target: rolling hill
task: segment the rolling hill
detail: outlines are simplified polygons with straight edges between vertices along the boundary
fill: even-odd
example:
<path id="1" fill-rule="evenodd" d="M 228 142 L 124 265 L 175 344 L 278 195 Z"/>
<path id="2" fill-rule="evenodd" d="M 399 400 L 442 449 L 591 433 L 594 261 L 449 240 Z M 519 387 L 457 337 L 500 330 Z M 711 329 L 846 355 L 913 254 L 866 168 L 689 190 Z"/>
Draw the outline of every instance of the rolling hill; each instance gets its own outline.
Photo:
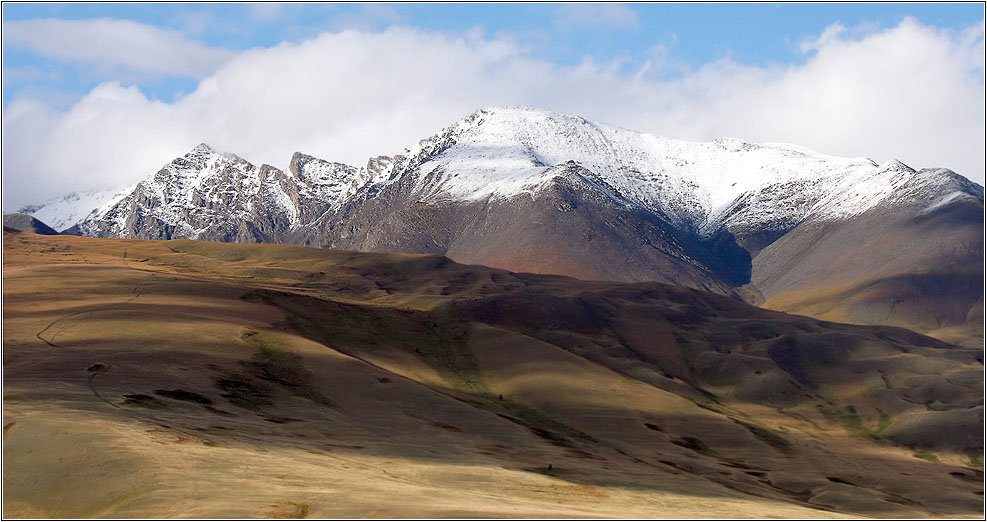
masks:
<path id="1" fill-rule="evenodd" d="M 101 239 L 5 232 L 3 261 L 4 517 L 218 518 L 233 517 L 573 517 L 678 518 L 983 517 L 983 350 L 958 346 L 893 326 L 854 326 L 758 308 L 715 293 L 654 282 L 589 281 L 456 263 L 445 256 L 358 252 L 288 246 L 175 240 Z"/>

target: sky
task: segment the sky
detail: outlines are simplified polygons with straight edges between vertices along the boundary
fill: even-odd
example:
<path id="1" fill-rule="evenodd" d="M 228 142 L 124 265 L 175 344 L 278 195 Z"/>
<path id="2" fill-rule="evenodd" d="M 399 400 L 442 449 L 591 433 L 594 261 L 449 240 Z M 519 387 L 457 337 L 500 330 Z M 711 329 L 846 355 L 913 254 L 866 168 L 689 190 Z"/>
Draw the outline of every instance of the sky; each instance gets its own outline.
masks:
<path id="1" fill-rule="evenodd" d="M 880 162 L 896 158 L 916 168 L 946 166 L 983 185 L 985 168 L 984 5 L 980 3 L 616 4 L 477 4 L 4 3 L 2 9 L 2 156 L 4 212 L 75 192 L 120 188 L 135 183 L 201 142 L 252 161 L 284 168 L 295 151 L 359 166 L 378 155 L 393 155 L 483 106 L 524 105 L 578 115 L 590 120 L 672 138 L 703 141 L 728 136 L 759 142 L 793 143 L 835 156 L 868 157 Z"/>

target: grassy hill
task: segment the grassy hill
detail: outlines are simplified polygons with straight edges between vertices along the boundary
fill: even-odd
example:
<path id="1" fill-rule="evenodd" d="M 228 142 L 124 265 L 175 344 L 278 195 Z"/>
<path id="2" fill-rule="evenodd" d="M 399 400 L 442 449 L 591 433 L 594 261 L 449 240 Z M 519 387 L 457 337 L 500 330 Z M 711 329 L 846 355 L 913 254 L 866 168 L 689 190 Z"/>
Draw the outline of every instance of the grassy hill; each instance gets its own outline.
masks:
<path id="1" fill-rule="evenodd" d="M 786 518 L 983 516 L 983 350 L 953 345 L 900 328 L 845 325 L 760 309 L 722 296 L 656 283 L 604 283 L 462 265 L 440 256 L 360 253 L 271 245 L 96 239 L 5 232 L 3 265 L 4 517 L 268 517 L 459 517 Z"/>

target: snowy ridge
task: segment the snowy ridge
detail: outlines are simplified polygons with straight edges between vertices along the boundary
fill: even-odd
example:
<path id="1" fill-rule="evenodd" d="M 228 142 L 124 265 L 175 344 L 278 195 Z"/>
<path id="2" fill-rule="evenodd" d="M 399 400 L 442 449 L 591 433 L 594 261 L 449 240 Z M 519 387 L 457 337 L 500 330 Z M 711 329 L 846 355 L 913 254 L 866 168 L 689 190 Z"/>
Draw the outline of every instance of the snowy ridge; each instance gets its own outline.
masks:
<path id="1" fill-rule="evenodd" d="M 289 170 L 295 178 L 299 200 L 305 204 L 297 202 L 299 219 L 304 222 L 309 222 L 313 218 L 337 208 L 367 182 L 371 176 L 365 169 L 359 169 L 345 164 L 327 161 L 297 152 L 293 156 L 289 165 Z M 303 209 L 306 205 L 313 208 L 307 212 Z"/>
<path id="2" fill-rule="evenodd" d="M 201 143 L 184 156 L 175 160 L 147 179 L 139 183 L 129 195 L 108 208 L 91 216 L 80 228 L 85 235 L 105 235 L 130 238 L 136 226 L 152 219 L 174 230 L 168 236 L 196 238 L 208 227 L 196 226 L 200 222 L 221 222 L 250 210 L 250 197 L 256 195 L 260 188 L 259 169 L 234 155 L 219 153 Z"/>
<path id="3" fill-rule="evenodd" d="M 415 169 L 419 178 L 418 195 L 424 199 L 482 200 L 488 198 L 509 198 L 524 194 L 534 195 L 557 172 L 549 168 L 571 160 L 594 173 L 635 204 L 667 215 L 678 225 L 711 234 L 722 226 L 791 225 L 810 217 L 818 219 L 846 219 L 867 211 L 906 183 L 916 172 L 895 160 L 879 166 L 867 158 L 842 158 L 816 153 L 806 148 L 781 144 L 760 145 L 729 137 L 704 143 L 674 140 L 586 121 L 578 117 L 522 107 L 482 109 L 407 151 L 407 155 L 420 159 L 401 166 Z"/>
<path id="4" fill-rule="evenodd" d="M 43 204 L 18 210 L 21 212 L 30 214 L 59 232 L 71 227 L 86 218 L 92 213 L 110 205 L 126 196 L 135 187 L 131 186 L 121 190 L 92 191 L 79 194 L 75 193 L 48 201 Z"/>
<path id="5" fill-rule="evenodd" d="M 218 152 L 201 143 L 183 157 L 177 158 L 152 176 L 139 183 L 121 197 L 104 204 L 79 224 L 79 233 L 94 236 L 213 239 L 226 241 L 243 240 L 276 240 L 289 231 L 301 225 L 303 220 L 335 204 L 355 191 L 353 175 L 358 169 L 338 164 L 331 164 L 297 153 L 292 166 L 296 175 L 292 176 L 270 165 L 256 166 L 235 155 Z"/>
<path id="6" fill-rule="evenodd" d="M 219 153 L 203 143 L 133 187 L 117 193 L 104 192 L 68 197 L 39 207 L 32 215 L 61 230 L 78 223 L 82 234 L 117 237 L 172 237 L 280 241 L 296 230 L 341 210 L 344 205 L 368 201 L 390 184 L 401 182 L 419 202 L 468 202 L 525 197 L 536 199 L 554 179 L 565 174 L 575 164 L 592 174 L 596 184 L 613 193 L 616 204 L 646 209 L 680 228 L 707 238 L 721 230 L 787 230 L 806 220 L 847 220 L 879 205 L 903 204 L 929 196 L 928 207 L 966 197 L 983 198 L 983 189 L 946 169 L 916 171 L 895 160 L 879 165 L 867 158 L 841 158 L 786 144 L 756 144 L 730 137 L 702 143 L 674 140 L 587 121 L 580 117 L 524 107 L 483 108 L 393 157 L 372 158 L 362 169 L 295 153 L 284 171 L 268 165 L 256 166 L 232 154 Z"/>

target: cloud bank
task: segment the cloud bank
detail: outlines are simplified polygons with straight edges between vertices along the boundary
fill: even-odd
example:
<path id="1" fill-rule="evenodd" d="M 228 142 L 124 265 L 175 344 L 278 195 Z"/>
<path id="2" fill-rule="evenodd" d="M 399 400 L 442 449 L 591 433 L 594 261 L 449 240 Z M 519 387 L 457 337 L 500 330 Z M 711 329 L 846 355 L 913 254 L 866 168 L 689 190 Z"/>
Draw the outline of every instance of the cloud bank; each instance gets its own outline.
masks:
<path id="1" fill-rule="evenodd" d="M 871 157 L 879 162 L 895 157 L 915 167 L 938 166 L 951 168 L 978 182 L 984 183 L 984 24 L 960 32 L 944 31 L 907 19 L 891 30 L 851 31 L 836 25 L 800 46 L 806 57 L 800 65 L 752 66 L 725 59 L 671 75 L 660 58 L 630 70 L 619 61 L 562 66 L 534 58 L 507 37 L 484 38 L 475 32 L 459 37 L 395 27 L 378 33 L 353 31 L 325 33 L 310 40 L 243 52 L 219 62 L 191 93 L 169 103 L 149 99 L 136 88 L 110 82 L 99 85 L 68 110 L 57 113 L 40 100 L 18 99 L 9 104 L 3 115 L 4 210 L 74 191 L 118 187 L 140 180 L 201 141 L 254 162 L 285 167 L 294 150 L 361 166 L 372 155 L 392 155 L 482 106 L 525 105 L 576 114 L 591 120 L 680 139 L 706 140 L 729 135 L 754 141 L 797 143 L 831 155 Z M 191 57 L 186 70 L 204 70 Z M 128 64 L 126 55 L 112 58 Z"/>
<path id="2" fill-rule="evenodd" d="M 23 46 L 36 53 L 56 59 L 80 61 L 104 70 L 125 69 L 147 73 L 200 77 L 215 71 L 217 67 L 233 55 L 231 51 L 210 47 L 188 39 L 179 32 L 155 27 L 127 20 L 103 19 L 81 20 L 37 19 L 3 22 L 3 45 Z"/>

